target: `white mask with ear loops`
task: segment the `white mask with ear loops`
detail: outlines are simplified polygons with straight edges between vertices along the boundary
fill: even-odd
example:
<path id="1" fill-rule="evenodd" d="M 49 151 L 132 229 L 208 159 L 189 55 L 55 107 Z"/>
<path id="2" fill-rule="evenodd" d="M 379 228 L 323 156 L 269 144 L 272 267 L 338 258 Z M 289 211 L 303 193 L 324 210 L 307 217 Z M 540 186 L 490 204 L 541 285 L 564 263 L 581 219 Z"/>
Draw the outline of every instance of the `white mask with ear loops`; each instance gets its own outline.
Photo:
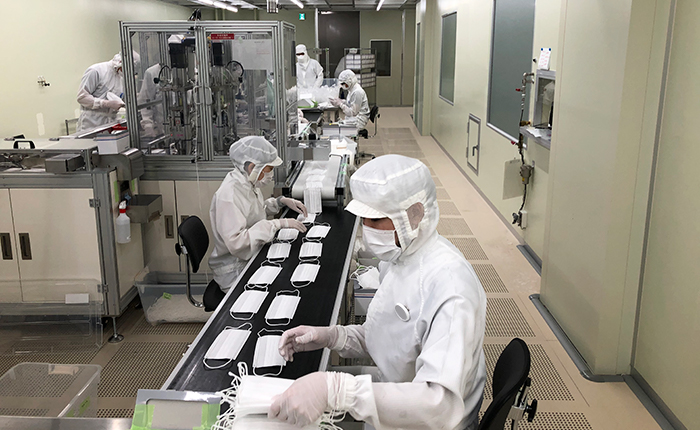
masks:
<path id="1" fill-rule="evenodd" d="M 246 341 L 250 335 L 252 326 L 249 322 L 237 328 L 231 327 L 226 327 L 217 337 L 207 351 L 203 359 L 204 366 L 209 369 L 219 369 L 226 366 L 236 359 Z M 213 366 L 208 363 L 208 360 L 226 360 L 222 365 Z"/>
<path id="2" fill-rule="evenodd" d="M 297 266 L 292 275 L 290 280 L 292 285 L 296 288 L 302 288 L 307 286 L 314 282 L 320 269 L 320 265 L 318 264 L 302 263 Z"/>
<path id="3" fill-rule="evenodd" d="M 324 239 L 327 235 L 331 228 L 329 225 L 314 225 L 308 232 L 305 237 L 308 240 L 320 240 Z"/>
<path id="4" fill-rule="evenodd" d="M 291 242 L 295 240 L 298 236 L 299 232 L 297 229 L 291 228 L 283 228 L 278 231 L 277 239 L 278 241 L 287 242 Z"/>
<path id="5" fill-rule="evenodd" d="M 230 310 L 230 316 L 235 319 L 242 320 L 250 320 L 257 313 L 268 294 L 266 291 L 252 290 L 247 289 L 235 301 Z"/>
<path id="6" fill-rule="evenodd" d="M 400 256 L 402 251 L 401 248 L 396 245 L 395 238 L 395 230 L 380 230 L 363 225 L 362 239 L 367 249 L 381 260 L 390 262 L 394 261 Z"/>
<path id="7" fill-rule="evenodd" d="M 323 244 L 319 242 L 313 242 L 309 241 L 302 244 L 299 254 L 299 259 L 302 261 L 310 261 L 317 260 L 321 257 L 323 248 Z"/>
<path id="8" fill-rule="evenodd" d="M 289 256 L 291 248 L 291 244 L 287 243 L 275 243 L 270 245 L 267 255 L 267 259 L 270 261 L 284 261 Z"/>
<path id="9" fill-rule="evenodd" d="M 254 354 L 253 363 L 253 373 L 257 376 L 278 376 L 286 364 L 286 360 L 280 354 L 278 347 L 283 331 L 262 329 L 258 334 L 258 338 Z M 279 366 L 279 371 L 275 373 L 258 373 L 255 369 L 266 368 L 275 368 Z"/>
<path id="10" fill-rule="evenodd" d="M 266 323 L 270 326 L 285 326 L 289 324 L 294 316 L 300 301 L 299 291 L 279 291 L 271 304 L 265 316 Z"/>
<path id="11" fill-rule="evenodd" d="M 248 279 L 247 285 L 266 287 L 273 283 L 276 278 L 282 270 L 281 266 L 274 266 L 266 265 L 258 268 L 254 274 Z"/>

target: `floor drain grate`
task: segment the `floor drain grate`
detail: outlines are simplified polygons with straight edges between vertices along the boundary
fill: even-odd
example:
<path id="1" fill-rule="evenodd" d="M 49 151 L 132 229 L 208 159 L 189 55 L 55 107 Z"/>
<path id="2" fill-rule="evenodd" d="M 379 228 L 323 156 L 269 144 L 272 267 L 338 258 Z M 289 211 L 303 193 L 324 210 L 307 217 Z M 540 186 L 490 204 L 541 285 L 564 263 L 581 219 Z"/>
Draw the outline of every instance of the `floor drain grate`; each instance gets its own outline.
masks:
<path id="1" fill-rule="evenodd" d="M 574 401 L 573 397 L 560 376 L 547 354 L 542 345 L 536 344 L 527 344 L 531 353 L 531 363 L 530 376 L 532 379 L 532 384 L 530 392 L 530 399 L 560 401 Z M 492 377 L 496 362 L 500 354 L 506 346 L 505 344 L 484 344 L 484 350 L 486 358 L 487 372 L 487 380 L 484 392 L 484 398 L 489 400 L 492 399 Z M 563 427 L 534 427 L 539 428 L 555 429 Z M 580 427 L 569 427 L 577 430 Z"/>
<path id="2" fill-rule="evenodd" d="M 461 215 L 461 214 L 459 210 L 455 204 L 450 201 L 440 201 L 438 202 L 440 213 L 440 215 L 457 215 L 457 216 Z"/>
<path id="3" fill-rule="evenodd" d="M 473 235 L 471 230 L 464 219 L 460 218 L 450 218 L 440 217 L 439 222 L 437 228 L 439 234 L 445 236 L 454 236 Z M 440 208 L 442 213 L 442 205 Z"/>
<path id="4" fill-rule="evenodd" d="M 504 337 L 508 338 L 519 337 L 534 337 L 535 335 L 533 331 L 518 307 L 514 299 L 510 298 L 487 298 L 486 327 L 486 337 Z"/>
<path id="5" fill-rule="evenodd" d="M 203 323 L 171 323 L 173 324 L 165 323 L 154 326 L 149 323 L 142 317 L 132 331 L 132 335 L 196 335 L 200 332 L 204 325 Z"/>
<path id="6" fill-rule="evenodd" d="M 97 409 L 97 418 L 133 418 L 134 409 Z"/>
<path id="7" fill-rule="evenodd" d="M 472 264 L 473 267 L 486 293 L 509 293 L 505 285 L 493 266 L 490 264 Z"/>
<path id="8" fill-rule="evenodd" d="M 481 247 L 476 238 L 450 238 L 446 238 L 455 245 L 462 253 L 467 260 L 488 260 L 488 258 Z"/>
<path id="9" fill-rule="evenodd" d="M 172 370 L 182 357 L 187 348 L 188 343 L 184 342 L 128 342 L 123 345 L 109 361 L 103 370 L 99 390 L 99 397 L 136 397 L 137 389 L 159 389 L 167 379 Z"/>
<path id="10" fill-rule="evenodd" d="M 451 198 L 445 188 L 436 188 L 436 195 L 437 200 L 451 200 Z"/>
<path id="11" fill-rule="evenodd" d="M 527 430 L 591 430 L 593 429 L 583 413 L 571 412 L 552 412 L 538 411 L 532 423 L 522 420 L 518 429 Z"/>

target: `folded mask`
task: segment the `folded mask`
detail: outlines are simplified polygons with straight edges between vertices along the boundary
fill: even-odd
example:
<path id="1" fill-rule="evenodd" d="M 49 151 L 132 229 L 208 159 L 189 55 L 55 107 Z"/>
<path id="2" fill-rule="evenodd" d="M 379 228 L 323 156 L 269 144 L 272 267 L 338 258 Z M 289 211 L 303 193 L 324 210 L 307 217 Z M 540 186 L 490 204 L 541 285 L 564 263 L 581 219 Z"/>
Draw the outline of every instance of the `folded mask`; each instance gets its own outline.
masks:
<path id="1" fill-rule="evenodd" d="M 270 261 L 284 261 L 289 256 L 291 248 L 291 244 L 287 243 L 275 243 L 271 245 L 269 249 L 268 248 L 267 259 Z"/>
<path id="2" fill-rule="evenodd" d="M 361 288 L 366 289 L 378 289 L 380 284 L 379 275 L 379 270 L 375 267 L 370 267 L 363 272 L 356 275 L 357 280 Z"/>
<path id="3" fill-rule="evenodd" d="M 308 213 L 308 217 L 307 215 L 305 218 L 303 214 L 299 214 L 297 218 L 297 220 L 305 224 L 313 224 L 316 218 L 316 214 L 314 213 Z"/>
<path id="4" fill-rule="evenodd" d="M 209 369 L 220 369 L 230 364 L 236 358 L 250 335 L 250 331 L 251 325 L 248 323 L 238 328 L 230 327 L 226 327 L 216 338 L 205 354 L 203 361 L 204 366 Z M 224 360 L 225 362 L 219 365 L 209 365 L 208 360 Z"/>
<path id="5" fill-rule="evenodd" d="M 257 341 L 253 359 L 253 373 L 257 376 L 277 376 L 281 373 L 283 368 L 286 364 L 286 360 L 281 356 L 278 347 L 281 336 L 283 332 L 278 330 L 274 331 L 263 329 L 258 333 L 259 337 Z M 277 372 L 264 372 L 260 373 L 257 369 L 264 369 L 268 369 L 275 368 L 279 368 Z"/>
<path id="6" fill-rule="evenodd" d="M 330 230 L 330 226 L 324 225 L 315 225 L 308 231 L 306 235 L 306 239 L 311 240 L 320 240 L 326 237 Z"/>
<path id="7" fill-rule="evenodd" d="M 318 242 L 306 242 L 302 244 L 299 255 L 299 260 L 317 260 L 321 257 L 323 246 L 323 244 Z"/>
<path id="8" fill-rule="evenodd" d="M 261 286 L 268 286 L 273 283 L 277 276 L 278 276 L 282 269 L 280 266 L 270 265 L 266 265 L 259 267 L 249 279 L 246 285 Z"/>
<path id="9" fill-rule="evenodd" d="M 296 291 L 280 291 L 273 300 L 265 316 L 266 323 L 270 326 L 284 326 L 289 324 L 294 316 L 299 303 L 300 302 L 299 291 L 295 290 Z"/>
<path id="10" fill-rule="evenodd" d="M 269 292 L 256 290 L 246 290 L 237 298 L 230 310 L 230 314 L 232 318 L 242 320 L 250 320 L 259 310 L 263 302 L 267 296 Z"/>
<path id="11" fill-rule="evenodd" d="M 293 286 L 297 288 L 305 287 L 309 285 L 314 282 L 316 278 L 320 268 L 320 264 L 313 264 L 303 263 L 299 264 L 293 273 L 290 280 Z"/>
<path id="12" fill-rule="evenodd" d="M 279 241 L 286 242 L 291 242 L 295 240 L 298 236 L 299 232 L 297 229 L 291 228 L 284 228 L 279 230 L 277 237 L 278 242 Z"/>

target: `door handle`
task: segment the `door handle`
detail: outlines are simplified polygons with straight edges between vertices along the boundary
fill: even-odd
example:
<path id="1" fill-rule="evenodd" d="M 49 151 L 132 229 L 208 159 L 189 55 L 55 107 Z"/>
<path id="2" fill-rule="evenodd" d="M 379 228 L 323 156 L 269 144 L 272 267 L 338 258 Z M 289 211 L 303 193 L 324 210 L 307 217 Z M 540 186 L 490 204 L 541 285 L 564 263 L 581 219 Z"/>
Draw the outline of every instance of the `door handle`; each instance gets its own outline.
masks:
<path id="1" fill-rule="evenodd" d="M 171 215 L 165 215 L 164 217 L 165 231 L 165 238 L 168 239 L 173 239 L 174 237 L 174 223 L 173 216 Z"/>
<path id="2" fill-rule="evenodd" d="M 10 233 L 0 233 L 0 246 L 2 253 L 2 260 L 13 260 L 13 256 L 11 242 L 11 237 Z"/>
<path id="3" fill-rule="evenodd" d="M 472 147 L 472 152 L 471 156 L 473 157 L 475 155 L 475 151 L 478 150 L 480 145 L 475 145 L 477 146 Z"/>
<path id="4" fill-rule="evenodd" d="M 19 233 L 20 251 L 22 260 L 32 260 L 31 246 L 29 233 Z"/>

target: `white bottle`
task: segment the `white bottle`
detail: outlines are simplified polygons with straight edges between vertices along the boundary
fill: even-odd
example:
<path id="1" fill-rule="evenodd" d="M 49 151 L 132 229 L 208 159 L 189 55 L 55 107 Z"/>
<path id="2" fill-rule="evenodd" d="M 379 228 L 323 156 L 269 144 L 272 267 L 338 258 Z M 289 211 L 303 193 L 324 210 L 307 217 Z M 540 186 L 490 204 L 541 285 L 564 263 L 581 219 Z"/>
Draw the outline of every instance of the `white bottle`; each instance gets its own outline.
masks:
<path id="1" fill-rule="evenodd" d="M 130 225 L 130 218 L 126 214 L 126 201 L 122 201 L 119 205 L 119 211 L 120 213 L 116 220 L 116 239 L 117 243 L 123 243 L 121 244 L 129 243 L 131 239 L 130 234 L 131 234 Z"/>

